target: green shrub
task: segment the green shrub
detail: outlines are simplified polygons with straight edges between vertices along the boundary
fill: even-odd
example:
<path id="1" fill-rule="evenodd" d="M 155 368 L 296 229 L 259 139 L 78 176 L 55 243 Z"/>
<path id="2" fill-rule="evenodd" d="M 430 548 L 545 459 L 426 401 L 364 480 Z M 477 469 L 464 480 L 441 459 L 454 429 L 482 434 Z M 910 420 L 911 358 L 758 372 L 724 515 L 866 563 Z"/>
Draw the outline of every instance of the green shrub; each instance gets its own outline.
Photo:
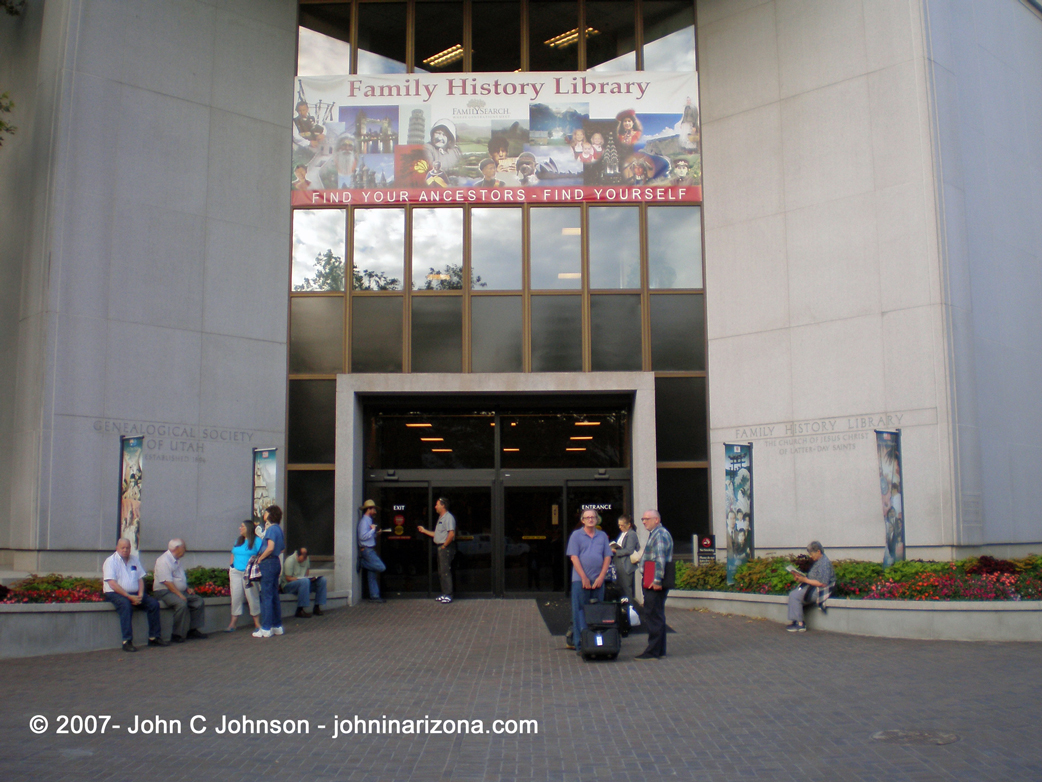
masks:
<path id="1" fill-rule="evenodd" d="M 700 566 L 696 566 L 690 563 L 680 561 L 676 562 L 676 580 L 678 589 L 701 591 L 726 591 L 730 589 L 726 581 L 726 564 L 717 562 Z"/>
<path id="2" fill-rule="evenodd" d="M 855 560 L 839 560 L 832 563 L 838 582 L 865 581 L 873 581 L 882 577 L 884 571 L 880 563 Z"/>
<path id="3" fill-rule="evenodd" d="M 33 574 L 11 586 L 14 590 L 29 590 L 43 592 L 62 590 L 102 591 L 102 580 L 97 578 L 73 577 L 52 573 L 45 576 Z"/>
<path id="4" fill-rule="evenodd" d="M 790 557 L 753 558 L 739 567 L 735 574 L 735 585 L 738 591 L 751 592 L 761 594 L 785 594 L 796 586 L 796 582 L 786 569 L 787 565 L 793 564 L 794 558 Z"/>
<path id="5" fill-rule="evenodd" d="M 897 582 L 911 581 L 921 574 L 926 573 L 940 574 L 951 573 L 953 569 L 959 568 L 960 563 L 938 562 L 917 560 L 898 561 L 884 571 L 884 576 L 888 579 Z"/>
<path id="6" fill-rule="evenodd" d="M 229 587 L 229 574 L 227 568 L 209 568 L 198 566 L 185 571 L 189 586 L 193 588 L 199 587 L 205 584 L 210 583 L 216 586 Z"/>

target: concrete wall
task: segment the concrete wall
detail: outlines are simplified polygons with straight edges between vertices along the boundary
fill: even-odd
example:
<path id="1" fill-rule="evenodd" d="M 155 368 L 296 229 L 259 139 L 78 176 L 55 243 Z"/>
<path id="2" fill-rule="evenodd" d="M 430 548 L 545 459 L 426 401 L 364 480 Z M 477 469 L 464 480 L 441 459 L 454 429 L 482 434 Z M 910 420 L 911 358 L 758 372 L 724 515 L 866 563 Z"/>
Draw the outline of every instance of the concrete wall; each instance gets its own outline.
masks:
<path id="1" fill-rule="evenodd" d="M 1038 542 L 1042 537 L 1038 508 L 1042 506 L 1042 337 L 1042 222 L 1039 218 L 1042 183 L 1042 16 L 1017 0 L 924 0 L 932 96 L 936 114 L 936 194 L 941 207 L 940 233 L 948 264 L 946 291 L 951 332 L 958 471 L 959 537 L 965 543 Z"/>
<path id="2" fill-rule="evenodd" d="M 904 503 L 909 553 L 942 556 L 962 540 L 956 521 L 942 262 L 937 239 L 930 109 L 919 0 L 698 0 L 698 42 L 701 85 L 711 429 L 711 475 L 716 534 L 723 540 L 723 442 L 754 442 L 755 538 L 758 550 L 798 547 L 817 537 L 833 550 L 881 554 L 884 537 L 874 428 L 901 428 L 904 448 Z"/>
<path id="3" fill-rule="evenodd" d="M 143 494 L 142 551 L 158 551 L 173 534 L 187 537 L 190 551 L 227 551 L 238 521 L 251 513 L 251 447 L 284 447 L 286 334 L 289 237 L 288 144 L 296 27 L 295 0 L 208 2 L 199 0 L 54 0 L 30 4 L 24 24 L 42 28 L 37 64 L 31 216 L 22 222 L 17 385 L 3 473 L 14 472 L 1 514 L 10 564 L 24 570 L 96 570 L 113 545 L 118 528 L 119 432 L 147 433 Z M 32 71 L 34 52 L 26 46 L 18 67 Z M 7 341 L 10 328 L 6 319 L 0 333 Z M 4 275 L 15 267 L 5 256 Z"/>

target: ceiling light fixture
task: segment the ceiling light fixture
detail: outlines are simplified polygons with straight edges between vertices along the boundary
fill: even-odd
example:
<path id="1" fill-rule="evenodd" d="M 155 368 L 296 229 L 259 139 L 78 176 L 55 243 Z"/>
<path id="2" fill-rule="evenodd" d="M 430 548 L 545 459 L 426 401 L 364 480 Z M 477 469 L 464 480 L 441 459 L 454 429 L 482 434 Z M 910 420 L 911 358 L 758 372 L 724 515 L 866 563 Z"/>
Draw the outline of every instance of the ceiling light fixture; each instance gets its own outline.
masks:
<path id="1" fill-rule="evenodd" d="M 432 427 L 432 423 L 406 423 L 406 428 L 427 428 Z"/>
<path id="2" fill-rule="evenodd" d="M 434 67 L 442 67 L 462 59 L 464 55 L 464 50 L 461 44 L 456 44 L 451 47 L 427 58 L 423 60 L 423 64 Z"/>
<path id="3" fill-rule="evenodd" d="M 434 453 L 451 453 L 453 449 L 438 449 L 436 448 L 431 450 Z"/>
<path id="4" fill-rule="evenodd" d="M 443 442 L 445 438 L 435 437 L 422 437 L 421 440 L 423 442 Z"/>
<path id="5" fill-rule="evenodd" d="M 569 438 L 571 439 L 569 440 L 591 440 L 594 438 L 591 436 L 573 436 Z"/>
<path id="6" fill-rule="evenodd" d="M 565 451 L 584 451 L 588 450 L 584 447 L 570 447 L 565 449 L 567 450 Z"/>
<path id="7" fill-rule="evenodd" d="M 601 425 L 601 422 L 585 421 L 581 421 L 579 422 L 575 422 L 575 426 L 597 426 Z"/>
<path id="8" fill-rule="evenodd" d="M 564 48 L 577 42 L 579 35 L 579 29 L 575 28 L 567 32 L 557 35 L 543 43 L 551 48 Z M 586 27 L 586 38 L 601 34 L 597 30 L 591 27 Z"/>

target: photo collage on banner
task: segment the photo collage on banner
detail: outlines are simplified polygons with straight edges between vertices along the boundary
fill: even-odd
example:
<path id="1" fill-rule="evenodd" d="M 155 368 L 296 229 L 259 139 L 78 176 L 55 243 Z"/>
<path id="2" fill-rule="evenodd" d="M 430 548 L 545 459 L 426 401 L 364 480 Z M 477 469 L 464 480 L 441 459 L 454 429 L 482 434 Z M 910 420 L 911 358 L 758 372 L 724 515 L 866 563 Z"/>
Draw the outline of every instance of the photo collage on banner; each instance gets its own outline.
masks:
<path id="1" fill-rule="evenodd" d="M 298 77 L 292 122 L 292 202 L 293 206 L 366 205 L 393 203 L 470 203 L 474 204 L 575 201 L 701 201 L 700 131 L 696 73 L 633 73 L 598 74 L 550 73 L 483 73 L 479 75 L 417 74 Z"/>
<path id="2" fill-rule="evenodd" d="M 885 533 L 883 567 L 888 568 L 896 562 L 905 560 L 905 526 L 903 514 L 901 448 L 900 431 L 890 431 L 876 430 L 877 449 L 879 461 L 880 486 Z"/>
<path id="3" fill-rule="evenodd" d="M 727 582 L 733 585 L 737 569 L 751 558 L 754 552 L 753 529 L 752 444 L 725 444 L 725 502 L 727 545 Z"/>
<path id="4" fill-rule="evenodd" d="M 139 436 L 121 436 L 121 476 L 119 537 L 128 539 L 131 544 L 131 553 L 137 556 L 139 549 L 142 490 L 142 458 L 143 438 Z"/>
<path id="5" fill-rule="evenodd" d="M 260 523 L 264 510 L 276 502 L 276 457 L 277 449 L 253 449 L 253 519 L 255 523 Z"/>

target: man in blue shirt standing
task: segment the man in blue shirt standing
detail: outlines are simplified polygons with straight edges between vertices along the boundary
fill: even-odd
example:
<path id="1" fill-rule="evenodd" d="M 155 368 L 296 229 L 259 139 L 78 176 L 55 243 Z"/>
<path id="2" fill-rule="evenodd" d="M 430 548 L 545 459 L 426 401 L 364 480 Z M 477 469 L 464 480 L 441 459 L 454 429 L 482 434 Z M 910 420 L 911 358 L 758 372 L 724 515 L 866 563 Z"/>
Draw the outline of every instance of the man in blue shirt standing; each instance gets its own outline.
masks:
<path id="1" fill-rule="evenodd" d="M 604 582 L 612 557 L 612 553 L 607 535 L 597 528 L 601 520 L 597 510 L 588 509 L 583 511 L 581 517 L 582 527 L 571 534 L 566 551 L 572 562 L 571 599 L 574 643 L 577 652 L 581 654 L 581 637 L 586 625 L 583 607 L 594 600 L 601 601 L 604 597 Z"/>
<path id="2" fill-rule="evenodd" d="M 378 574 L 385 572 L 386 566 L 375 551 L 376 539 L 379 532 L 379 527 L 375 520 L 378 510 L 374 500 L 367 499 L 361 509 L 363 514 L 358 525 L 358 542 L 360 566 L 368 573 L 369 601 L 377 603 L 387 602 L 381 597 L 379 586 Z"/>

